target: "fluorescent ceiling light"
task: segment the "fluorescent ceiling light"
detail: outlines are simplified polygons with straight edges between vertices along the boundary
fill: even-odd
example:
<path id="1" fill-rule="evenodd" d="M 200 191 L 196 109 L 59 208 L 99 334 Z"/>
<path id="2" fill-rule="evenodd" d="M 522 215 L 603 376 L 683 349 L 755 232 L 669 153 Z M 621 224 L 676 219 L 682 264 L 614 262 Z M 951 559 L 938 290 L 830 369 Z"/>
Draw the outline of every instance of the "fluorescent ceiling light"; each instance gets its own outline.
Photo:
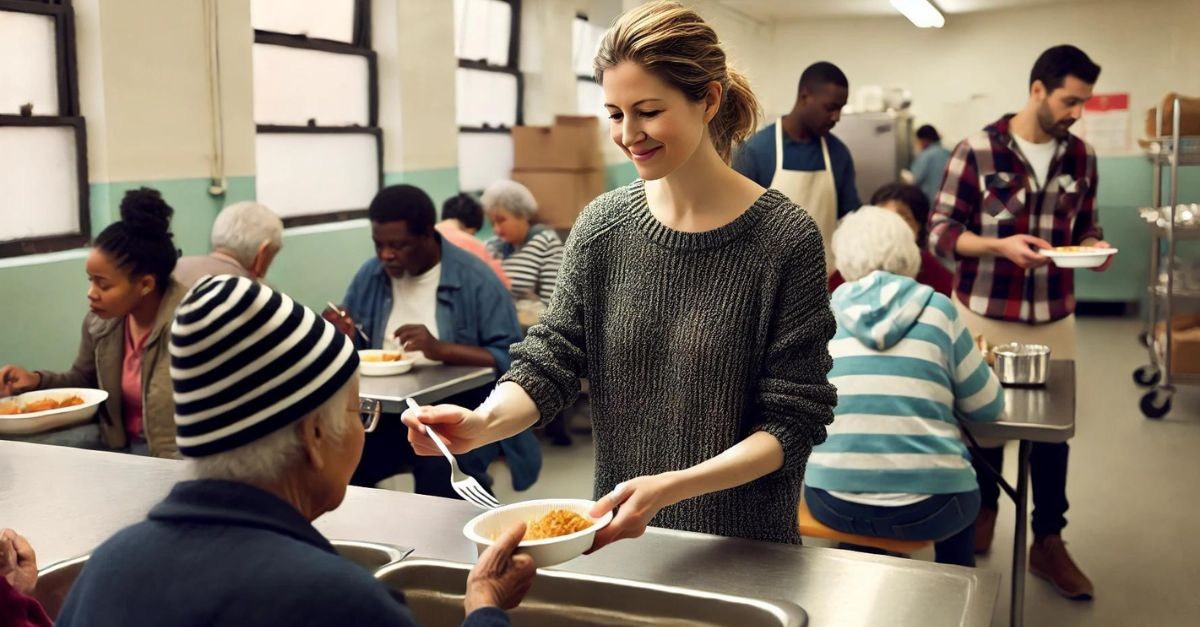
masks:
<path id="1" fill-rule="evenodd" d="M 936 7 L 928 0 L 890 0 L 891 5 L 919 28 L 942 28 L 945 22 L 944 17 Z"/>

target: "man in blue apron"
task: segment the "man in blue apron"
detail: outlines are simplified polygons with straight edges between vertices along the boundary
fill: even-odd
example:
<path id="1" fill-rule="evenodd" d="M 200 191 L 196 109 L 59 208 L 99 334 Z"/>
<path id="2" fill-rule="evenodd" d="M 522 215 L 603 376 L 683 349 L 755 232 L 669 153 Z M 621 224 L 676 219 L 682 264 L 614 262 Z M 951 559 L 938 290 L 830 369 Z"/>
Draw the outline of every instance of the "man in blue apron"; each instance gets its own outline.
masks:
<path id="1" fill-rule="evenodd" d="M 797 98 L 792 110 L 778 121 L 754 134 L 735 156 L 733 168 L 763 186 L 777 189 L 809 213 L 820 229 L 825 244 L 827 273 L 833 273 L 830 239 L 840 217 L 858 208 L 861 204 L 856 189 L 853 161 L 847 146 L 829 132 L 840 119 L 841 111 L 848 99 L 848 81 L 843 72 L 831 63 L 822 61 L 810 65 L 801 75 Z"/>

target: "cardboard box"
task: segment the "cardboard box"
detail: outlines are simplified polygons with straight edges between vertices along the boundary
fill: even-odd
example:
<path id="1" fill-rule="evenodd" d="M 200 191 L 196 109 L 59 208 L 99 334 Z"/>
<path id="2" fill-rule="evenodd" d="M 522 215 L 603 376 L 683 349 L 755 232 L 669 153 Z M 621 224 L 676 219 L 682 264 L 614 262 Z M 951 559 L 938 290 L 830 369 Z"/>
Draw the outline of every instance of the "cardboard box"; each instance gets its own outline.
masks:
<path id="1" fill-rule="evenodd" d="M 1172 361 L 1171 370 L 1172 374 L 1200 374 L 1200 315 L 1185 315 L 1172 317 Z M 1164 351 L 1164 326 L 1161 322 L 1156 325 L 1157 345 L 1161 362 L 1165 358 Z"/>
<path id="2" fill-rule="evenodd" d="M 600 130 L 598 117 L 590 116 L 557 116 L 553 126 L 518 126 L 513 129 L 514 170 L 584 170 L 603 169 L 604 165 L 600 147 Z"/>
<path id="3" fill-rule="evenodd" d="M 1167 94 L 1164 98 L 1162 108 L 1164 112 L 1162 136 L 1170 136 L 1173 132 L 1174 101 L 1175 97 L 1180 97 L 1181 136 L 1191 136 L 1200 135 L 1200 98 L 1191 98 L 1182 96 L 1173 92 Z M 1146 126 L 1146 136 L 1154 139 L 1157 135 L 1157 108 L 1151 108 L 1147 111 Z"/>
<path id="4" fill-rule="evenodd" d="M 603 169 L 581 170 L 576 171 L 520 170 L 514 169 L 512 179 L 528 187 L 536 200 L 539 208 L 536 221 L 556 229 L 569 229 L 585 206 L 605 191 L 605 175 Z"/>

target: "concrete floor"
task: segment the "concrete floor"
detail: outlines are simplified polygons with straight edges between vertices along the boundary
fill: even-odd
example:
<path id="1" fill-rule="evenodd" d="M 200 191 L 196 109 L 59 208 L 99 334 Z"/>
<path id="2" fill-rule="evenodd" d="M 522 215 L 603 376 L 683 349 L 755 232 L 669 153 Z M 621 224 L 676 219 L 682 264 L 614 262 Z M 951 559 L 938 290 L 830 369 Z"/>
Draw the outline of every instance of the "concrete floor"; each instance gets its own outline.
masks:
<path id="1" fill-rule="evenodd" d="M 1172 413 L 1159 422 L 1145 419 L 1137 408 L 1142 391 L 1131 379 L 1132 370 L 1146 362 L 1145 350 L 1135 339 L 1142 326 L 1136 319 L 1080 318 L 1076 435 L 1071 442 L 1068 527 L 1063 533 L 1073 556 L 1095 584 L 1096 598 L 1089 602 L 1070 601 L 1059 596 L 1048 583 L 1029 575 L 1026 587 L 1025 624 L 1031 627 L 1162 625 L 1192 625 L 1200 613 L 1200 596 L 1195 587 L 1200 578 L 1200 499 L 1195 496 L 1200 478 L 1200 389 L 1179 387 Z M 513 493 L 507 469 L 500 463 L 492 468 L 501 502 L 551 497 L 591 497 L 593 450 L 589 436 L 575 436 L 576 444 L 568 449 L 544 445 L 544 466 L 540 481 L 527 492 Z M 1008 625 L 1013 505 L 1002 498 L 993 551 L 980 559 L 977 565 L 1003 574 L 992 625 Z M 1006 473 L 1012 483 L 1016 444 L 1008 446 Z M 411 489 L 411 481 L 405 477 L 389 480 L 389 488 Z M 932 549 L 913 557 L 932 561 Z"/>

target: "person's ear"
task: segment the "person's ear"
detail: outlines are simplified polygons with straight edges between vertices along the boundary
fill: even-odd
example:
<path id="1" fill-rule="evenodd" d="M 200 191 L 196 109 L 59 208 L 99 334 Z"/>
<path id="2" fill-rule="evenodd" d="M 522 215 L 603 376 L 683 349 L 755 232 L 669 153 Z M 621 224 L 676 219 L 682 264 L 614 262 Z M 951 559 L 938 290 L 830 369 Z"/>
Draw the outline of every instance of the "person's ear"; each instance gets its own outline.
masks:
<path id="1" fill-rule="evenodd" d="M 256 278 L 261 279 L 265 278 L 270 265 L 277 253 L 269 241 L 264 241 L 259 245 L 254 259 L 249 270 L 252 275 Z"/>
<path id="2" fill-rule="evenodd" d="M 724 89 L 718 81 L 713 81 L 708 84 L 704 100 L 705 104 L 704 122 L 708 124 L 715 118 L 719 111 L 721 104 Z"/>
<path id="3" fill-rule="evenodd" d="M 145 274 L 137 281 L 137 289 L 141 297 L 147 296 L 154 292 L 157 286 L 157 280 L 155 276 L 151 274 Z"/>
<path id="4" fill-rule="evenodd" d="M 322 470 L 327 463 L 322 450 L 323 446 L 328 435 L 321 430 L 318 417 L 314 414 L 303 418 L 295 427 L 299 431 L 306 463 L 314 470 Z"/>
<path id="5" fill-rule="evenodd" d="M 1030 91 L 1031 97 L 1040 102 L 1045 99 L 1048 95 L 1045 85 L 1039 78 L 1031 84 Z"/>

